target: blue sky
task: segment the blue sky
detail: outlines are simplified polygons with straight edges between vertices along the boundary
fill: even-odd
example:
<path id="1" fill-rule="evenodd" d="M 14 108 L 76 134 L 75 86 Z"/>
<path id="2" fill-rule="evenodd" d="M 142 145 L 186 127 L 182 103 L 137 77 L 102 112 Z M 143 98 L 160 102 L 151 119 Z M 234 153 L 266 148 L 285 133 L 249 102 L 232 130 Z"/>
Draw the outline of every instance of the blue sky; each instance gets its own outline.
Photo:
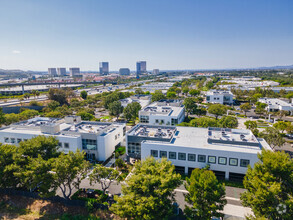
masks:
<path id="1" fill-rule="evenodd" d="M 49 67 L 79 67 L 83 70 L 97 70 L 99 61 L 110 61 L 110 70 L 117 70 L 122 67 L 135 68 L 135 62 L 139 60 L 147 60 L 147 69 L 202 69 L 225 68 L 239 68 L 282 65 L 293 65 L 293 0 L 142 0 L 0 0 L 0 68 L 9 69 L 45 70 Z"/>

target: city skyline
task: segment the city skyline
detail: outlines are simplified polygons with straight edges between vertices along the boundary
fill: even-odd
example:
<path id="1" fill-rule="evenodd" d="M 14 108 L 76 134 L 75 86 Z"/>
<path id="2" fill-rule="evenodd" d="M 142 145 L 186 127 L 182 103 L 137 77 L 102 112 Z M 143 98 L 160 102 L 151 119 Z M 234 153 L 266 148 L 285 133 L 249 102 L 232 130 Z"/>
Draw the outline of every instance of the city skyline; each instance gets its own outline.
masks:
<path id="1" fill-rule="evenodd" d="M 2 34 L 0 44 L 0 69 L 15 69 L 45 71 L 50 67 L 64 66 L 69 67 L 79 66 L 82 71 L 98 71 L 97 62 L 105 60 L 109 62 L 111 66 L 110 71 L 117 71 L 124 66 L 134 71 L 137 60 L 147 60 L 149 70 L 155 69 L 168 70 L 253 68 L 265 66 L 292 65 L 293 56 L 292 52 L 293 48 L 293 16 L 291 12 L 293 8 L 293 2 L 288 0 L 280 1 L 271 0 L 249 1 L 238 1 L 224 0 L 220 2 L 211 0 L 203 1 L 193 1 L 189 0 L 181 1 L 135 1 L 127 0 L 122 2 L 117 0 L 103 1 L 83 1 L 79 0 L 67 1 L 22 1 L 18 0 L 12 1 L 0 0 L 0 26 Z"/>

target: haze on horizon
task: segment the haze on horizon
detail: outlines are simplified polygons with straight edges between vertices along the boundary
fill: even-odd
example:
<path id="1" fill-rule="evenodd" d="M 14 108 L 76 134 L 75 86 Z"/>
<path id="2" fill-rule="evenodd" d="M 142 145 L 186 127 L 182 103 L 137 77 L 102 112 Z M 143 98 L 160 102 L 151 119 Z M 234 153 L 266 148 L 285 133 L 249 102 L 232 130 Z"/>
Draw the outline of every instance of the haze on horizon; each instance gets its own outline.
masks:
<path id="1" fill-rule="evenodd" d="M 213 69 L 236 68 L 251 68 L 265 66 L 292 65 L 293 61 L 293 1 L 289 0 L 249 0 L 245 1 L 225 0 L 146 0 L 142 1 L 132 0 L 52 0 L 48 1 L 26 0 L 0 0 L 0 69 L 17 69 L 46 71 L 48 67 L 80 67 L 82 71 L 89 70 L 97 71 L 99 61 L 109 61 L 111 71 L 126 67 L 134 70 L 136 61 L 147 60 L 147 69 Z"/>

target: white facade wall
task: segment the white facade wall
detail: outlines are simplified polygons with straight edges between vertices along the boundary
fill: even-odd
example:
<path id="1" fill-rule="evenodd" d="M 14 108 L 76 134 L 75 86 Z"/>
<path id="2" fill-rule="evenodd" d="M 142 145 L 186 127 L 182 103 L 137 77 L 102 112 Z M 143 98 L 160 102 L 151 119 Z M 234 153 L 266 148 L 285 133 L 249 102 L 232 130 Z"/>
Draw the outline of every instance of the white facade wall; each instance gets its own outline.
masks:
<path id="1" fill-rule="evenodd" d="M 158 156 L 156 159 L 160 159 L 160 151 L 167 151 L 167 158 L 176 166 L 180 166 L 185 167 L 185 173 L 188 174 L 188 168 L 203 168 L 210 164 L 210 170 L 217 171 L 221 171 L 226 173 L 225 178 L 228 179 L 229 177 L 229 172 L 244 174 L 246 173 L 247 169 L 246 167 L 240 167 L 240 159 L 245 159 L 250 160 L 250 165 L 253 166 L 258 160 L 257 154 L 253 153 L 236 152 L 230 151 L 216 150 L 200 148 L 194 148 L 186 147 L 164 144 L 157 142 L 146 142 L 141 142 L 141 159 L 143 160 L 147 157 L 151 156 L 151 150 L 158 150 Z M 229 165 L 229 158 L 238 158 L 238 166 L 233 166 Z M 225 165 L 218 164 L 218 157 L 227 157 L 227 164 Z M 188 153 L 196 154 L 196 161 L 188 161 Z M 206 155 L 206 163 L 198 162 L 198 155 Z M 214 164 L 208 163 L 208 156 L 216 156 L 216 163 Z M 186 160 L 178 160 L 178 152 L 182 153 L 186 153 Z M 169 159 L 169 154 L 170 150 L 172 152 L 176 152 L 176 159 Z"/>
<path id="2" fill-rule="evenodd" d="M 82 150 L 81 136 L 64 136 L 54 135 L 50 135 L 42 134 L 45 136 L 52 136 L 57 138 L 62 145 L 59 150 L 65 153 L 67 153 L 70 151 L 76 152 L 76 151 L 78 148 L 81 152 Z M 22 141 L 30 139 L 40 135 L 29 134 L 21 133 L 14 133 L 2 131 L 0 131 L 0 142 L 4 144 L 12 144 L 18 146 L 18 139 L 22 139 L 20 140 Z M 68 143 L 69 147 L 70 148 L 65 148 L 65 143 Z M 15 139 L 15 143 L 12 143 L 12 139 L 14 138 Z M 4 139 L 9 138 L 9 142 L 4 141 L 6 140 Z"/>

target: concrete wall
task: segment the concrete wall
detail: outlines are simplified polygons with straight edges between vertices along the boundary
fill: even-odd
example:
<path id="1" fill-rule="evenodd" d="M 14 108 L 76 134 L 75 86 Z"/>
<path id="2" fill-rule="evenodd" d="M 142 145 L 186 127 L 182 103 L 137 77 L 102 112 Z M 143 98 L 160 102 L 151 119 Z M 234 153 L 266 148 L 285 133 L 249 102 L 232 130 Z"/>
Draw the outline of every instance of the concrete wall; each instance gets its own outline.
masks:
<path id="1" fill-rule="evenodd" d="M 41 110 L 46 106 L 14 106 L 10 107 L 2 107 L 3 113 L 9 114 L 12 113 L 20 113 L 20 109 L 24 108 L 26 109 L 30 109 L 37 110 L 37 111 Z"/>

